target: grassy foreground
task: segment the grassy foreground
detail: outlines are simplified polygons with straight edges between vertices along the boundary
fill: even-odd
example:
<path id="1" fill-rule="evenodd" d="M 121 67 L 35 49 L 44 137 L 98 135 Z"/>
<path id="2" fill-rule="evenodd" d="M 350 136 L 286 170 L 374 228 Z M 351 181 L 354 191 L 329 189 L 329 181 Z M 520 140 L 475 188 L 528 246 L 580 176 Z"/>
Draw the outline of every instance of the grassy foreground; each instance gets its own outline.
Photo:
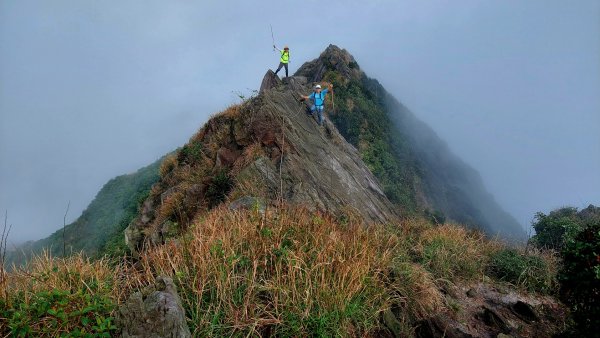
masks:
<path id="1" fill-rule="evenodd" d="M 48 255 L 37 256 L 26 268 L 3 274 L 0 283 L 0 336 L 44 336 L 99 337 L 116 335 L 119 331 L 114 322 L 116 307 L 133 291 L 152 282 L 159 274 L 171 277 L 176 283 L 186 311 L 190 328 L 195 336 L 358 336 L 383 334 L 386 329 L 382 323 L 383 312 L 392 308 L 401 314 L 402 332 L 409 336 L 418 320 L 448 307 L 438 286 L 442 283 L 464 283 L 484 280 L 493 283 L 509 283 L 523 290 L 546 292 L 555 287 L 556 261 L 547 254 L 527 253 L 507 248 L 498 242 L 485 239 L 481 234 L 453 225 L 433 225 L 423 220 L 404 220 L 395 225 L 374 225 L 366 227 L 350 212 L 338 218 L 296 207 L 284 207 L 276 210 L 270 209 L 264 215 L 256 211 L 232 211 L 219 207 L 195 221 L 184 235 L 145 252 L 135 269 L 128 263 L 103 260 L 89 260 L 81 255 L 64 258 L 53 258 Z"/>

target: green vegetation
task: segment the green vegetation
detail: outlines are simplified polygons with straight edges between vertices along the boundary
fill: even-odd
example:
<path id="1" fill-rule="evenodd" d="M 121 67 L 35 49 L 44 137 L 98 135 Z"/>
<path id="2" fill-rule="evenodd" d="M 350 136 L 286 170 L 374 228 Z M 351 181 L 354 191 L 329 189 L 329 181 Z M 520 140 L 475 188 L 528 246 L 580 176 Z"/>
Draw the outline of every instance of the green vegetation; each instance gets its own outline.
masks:
<path id="1" fill-rule="evenodd" d="M 491 255 L 491 260 L 488 269 L 489 274 L 501 280 L 526 289 L 530 291 L 549 293 L 554 292 L 554 288 L 557 286 L 556 273 L 556 265 L 551 255 L 547 254 L 544 257 L 543 254 L 538 252 L 528 253 L 512 248 L 505 248 Z"/>
<path id="2" fill-rule="evenodd" d="M 112 317 L 107 317 L 115 307 L 111 300 L 100 295 L 91 293 L 86 289 L 82 288 L 74 293 L 62 290 L 56 290 L 39 292 L 32 295 L 27 303 L 22 297 L 15 297 L 10 308 L 0 300 L 0 316 L 6 319 L 6 325 L 9 329 L 9 335 L 17 337 L 42 336 L 56 336 L 62 332 L 70 332 L 64 336 L 77 337 L 111 337 L 110 333 L 116 330 Z"/>
<path id="3" fill-rule="evenodd" d="M 105 253 L 118 256 L 126 252 L 126 247 L 123 236 L 123 231 L 132 219 L 137 215 L 139 206 L 147 197 L 153 184 L 158 181 L 158 169 L 162 159 L 131 174 L 119 176 L 106 183 L 94 199 L 78 219 L 65 227 L 66 255 L 82 251 L 91 256 L 101 256 Z M 29 244 L 12 253 L 8 258 L 9 263 L 21 264 L 27 261 L 31 255 L 39 253 L 46 248 L 53 256 L 63 256 L 63 230 L 61 229 L 46 238 Z"/>
<path id="4" fill-rule="evenodd" d="M 560 291 L 562 299 L 570 306 L 576 326 L 572 331 L 572 336 L 593 336 L 600 325 L 600 207 L 590 206 L 578 212 L 576 208 L 568 207 L 553 211 L 548 215 L 539 212 L 533 225 L 536 234 L 531 241 L 538 246 L 551 248 L 559 252 L 563 266 L 558 275 L 561 286 Z"/>
<path id="5" fill-rule="evenodd" d="M 563 249 L 567 243 L 574 243 L 576 237 L 585 229 L 596 226 L 600 221 L 600 208 L 592 205 L 580 212 L 575 207 L 566 207 L 551 211 L 547 216 L 543 213 L 539 212 L 535 215 L 535 220 L 533 224 L 536 234 L 532 239 L 532 243 L 539 247 L 552 249 L 559 251 Z"/>
<path id="6" fill-rule="evenodd" d="M 209 208 L 213 208 L 223 202 L 231 190 L 233 186 L 233 182 L 231 178 L 228 173 L 224 170 L 217 172 L 213 178 L 211 183 L 208 187 L 205 196 L 207 200 Z"/>
<path id="7" fill-rule="evenodd" d="M 364 76 L 360 79 L 346 79 L 342 77 L 334 70 L 330 70 L 324 75 L 324 80 L 334 84 L 337 105 L 336 110 L 344 113 L 330 114 L 330 118 L 347 141 L 359 149 L 363 160 L 380 182 L 385 193 L 388 198 L 407 213 L 415 213 L 417 209 L 415 183 L 418 178 L 416 165 L 407 140 L 396 130 L 392 121 L 388 116 L 383 89 L 375 81 Z"/>
<path id="8" fill-rule="evenodd" d="M 53 259 L 45 252 L 43 255 L 34 257 L 26 270 L 19 270 L 6 275 L 6 280 L 0 284 L 0 336 L 26 337 L 111 337 L 118 330 L 114 323 L 114 313 L 116 309 L 118 290 L 115 286 L 116 273 L 106 260 L 92 261 L 85 259 L 81 253 L 64 259 Z"/>

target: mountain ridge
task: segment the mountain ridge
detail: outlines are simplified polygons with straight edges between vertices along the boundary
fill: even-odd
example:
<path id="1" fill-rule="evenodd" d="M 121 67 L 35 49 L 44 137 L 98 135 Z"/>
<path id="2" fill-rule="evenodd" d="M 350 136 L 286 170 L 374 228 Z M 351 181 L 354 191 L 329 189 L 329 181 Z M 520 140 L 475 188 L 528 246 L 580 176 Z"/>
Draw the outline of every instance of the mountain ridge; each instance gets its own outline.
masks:
<path id="1" fill-rule="evenodd" d="M 277 87 L 288 88 L 294 100 L 311 91 L 312 84 L 322 80 L 330 81 L 335 84 L 334 92 L 336 104 L 335 112 L 330 98 L 326 103 L 327 131 L 338 130 L 341 135 L 358 154 L 377 179 L 381 189 L 392 204 L 393 213 L 397 215 L 424 215 L 433 221 L 443 223 L 446 218 L 474 228 L 481 228 L 491 235 L 500 234 L 505 237 L 523 238 L 524 234 L 518 223 L 495 202 L 492 195 L 485 189 L 477 171 L 460 160 L 437 135 L 432 129 L 419 119 L 376 80 L 368 77 L 360 68 L 353 56 L 345 50 L 331 44 L 319 57 L 302 65 L 291 78 L 281 80 L 271 72 L 264 77 L 260 92 L 261 96 Z M 49 237 L 21 247 L 19 251 L 27 250 L 39 252 L 43 247 L 50 248 L 58 255 L 59 245 L 62 249 L 61 230 Z M 66 243 L 68 247 L 94 255 L 102 249 Z M 227 157 L 240 155 L 223 149 L 214 160 L 227 161 Z M 289 108 L 298 112 L 307 108 L 290 99 Z M 95 231 L 86 228 L 93 227 L 94 220 L 84 223 L 75 221 L 85 231 Z M 270 134 L 265 130 L 260 131 L 275 141 L 276 135 L 271 132 L 278 128 L 274 124 Z M 197 151 L 184 146 L 182 151 L 187 153 Z M 446 170 L 436 162 L 441 162 L 453 170 Z M 353 130 L 352 125 L 361 126 L 362 130 Z M 385 121 L 379 125 L 372 122 L 380 119 Z M 157 171 L 158 164 L 154 163 L 152 170 Z M 507 226 L 505 231 L 496 231 L 503 226 Z M 68 224 L 67 232 L 75 234 L 71 229 Z M 364 101 L 356 100 L 358 96 L 364 97 Z M 114 227 L 122 222 L 116 219 Z M 117 209 L 106 212 L 118 213 Z M 145 190 L 151 191 L 147 183 Z M 501 224 L 491 225 L 499 220 Z M 141 213 L 145 210 L 142 204 Z"/>
<path id="2" fill-rule="evenodd" d="M 302 65 L 294 75 L 306 77 L 313 81 L 328 81 L 335 84 L 337 113 L 329 110 L 331 120 L 349 142 L 360 150 L 364 160 L 382 183 L 387 195 L 399 207 L 413 213 L 441 216 L 474 228 L 478 228 L 493 236 L 498 235 L 506 239 L 521 241 L 525 238 L 524 230 L 515 218 L 502 209 L 486 189 L 478 172 L 459 158 L 436 133 L 383 87 L 377 80 L 370 78 L 362 71 L 354 58 L 349 52 L 334 45 L 329 45 L 319 57 Z M 392 170 L 378 169 L 385 165 L 398 167 Z M 381 158 L 394 157 L 389 162 L 381 164 Z"/>

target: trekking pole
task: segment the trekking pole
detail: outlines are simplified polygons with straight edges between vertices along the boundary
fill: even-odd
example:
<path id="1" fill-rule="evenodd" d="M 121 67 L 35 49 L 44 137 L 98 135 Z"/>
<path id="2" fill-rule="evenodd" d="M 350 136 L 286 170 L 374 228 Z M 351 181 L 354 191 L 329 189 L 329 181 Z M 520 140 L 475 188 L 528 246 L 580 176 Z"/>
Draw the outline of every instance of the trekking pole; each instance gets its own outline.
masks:
<path id="1" fill-rule="evenodd" d="M 270 26 L 272 38 L 273 48 L 273 51 L 275 51 L 275 45 L 273 31 L 271 23 Z"/>
<path id="2" fill-rule="evenodd" d="M 332 87 L 332 93 L 331 91 L 332 97 L 333 112 L 335 115 L 336 111 L 335 113 L 335 107 L 334 92 Z"/>

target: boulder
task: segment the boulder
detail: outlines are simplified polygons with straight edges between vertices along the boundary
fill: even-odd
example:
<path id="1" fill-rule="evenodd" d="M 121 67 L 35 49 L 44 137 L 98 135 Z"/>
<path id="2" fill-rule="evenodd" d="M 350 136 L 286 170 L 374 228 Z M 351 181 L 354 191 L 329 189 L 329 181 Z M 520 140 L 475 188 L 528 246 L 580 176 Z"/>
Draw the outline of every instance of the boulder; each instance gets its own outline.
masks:
<path id="1" fill-rule="evenodd" d="M 126 338 L 161 338 L 165 337 L 176 338 L 187 338 L 192 336 L 186 322 L 185 312 L 183 308 L 175 286 L 170 278 L 164 277 L 158 277 L 155 285 L 149 287 L 141 291 L 135 293 L 119 308 L 117 316 L 117 324 L 122 328 L 121 337 Z"/>
<path id="2" fill-rule="evenodd" d="M 249 196 L 245 196 L 240 198 L 239 198 L 234 201 L 230 203 L 229 208 L 231 210 L 256 210 L 262 214 L 264 214 L 266 207 L 265 203 L 260 198 Z"/>
<path id="3" fill-rule="evenodd" d="M 237 150 L 233 150 L 223 146 L 218 149 L 217 154 L 216 166 L 219 167 L 228 167 L 232 165 L 237 159 L 240 155 L 240 152 Z"/>
<path id="4" fill-rule="evenodd" d="M 264 77 L 263 78 L 260 88 L 259 93 L 263 93 L 264 91 L 269 90 L 278 86 L 281 84 L 281 80 L 279 78 L 272 70 L 268 70 Z"/>

